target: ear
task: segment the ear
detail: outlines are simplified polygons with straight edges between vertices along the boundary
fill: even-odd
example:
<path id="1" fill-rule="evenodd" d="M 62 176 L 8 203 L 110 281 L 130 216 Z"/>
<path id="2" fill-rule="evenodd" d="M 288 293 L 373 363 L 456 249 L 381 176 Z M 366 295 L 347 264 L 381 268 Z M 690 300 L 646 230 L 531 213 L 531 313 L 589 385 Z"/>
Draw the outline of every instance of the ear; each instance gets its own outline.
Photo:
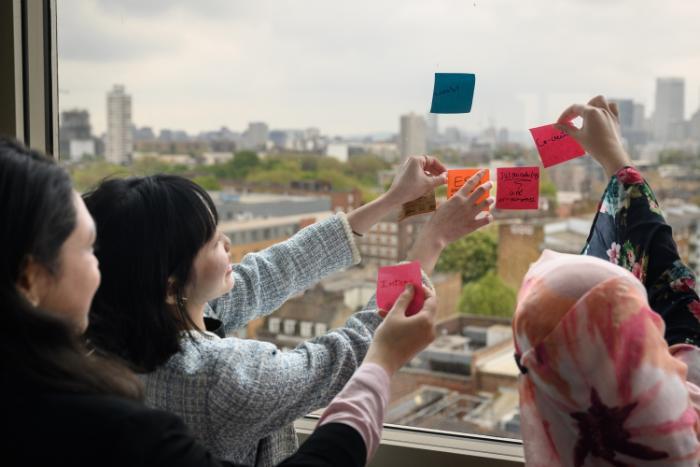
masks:
<path id="1" fill-rule="evenodd" d="M 177 282 L 175 278 L 169 277 L 167 282 L 165 302 L 169 305 L 173 305 L 173 306 L 177 304 L 177 297 L 176 286 Z"/>
<path id="2" fill-rule="evenodd" d="M 37 307 L 41 301 L 42 297 L 46 294 L 48 288 L 50 276 L 49 272 L 45 267 L 34 260 L 30 256 L 25 262 L 16 285 L 18 290 L 32 306 Z"/>

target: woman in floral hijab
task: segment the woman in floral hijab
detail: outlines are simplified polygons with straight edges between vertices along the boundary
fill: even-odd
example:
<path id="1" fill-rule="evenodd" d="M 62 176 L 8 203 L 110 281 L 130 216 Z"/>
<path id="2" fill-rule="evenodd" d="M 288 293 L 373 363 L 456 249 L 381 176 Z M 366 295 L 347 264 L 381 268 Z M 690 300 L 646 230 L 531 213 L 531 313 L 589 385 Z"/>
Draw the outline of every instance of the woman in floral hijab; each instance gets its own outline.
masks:
<path id="1" fill-rule="evenodd" d="M 617 107 L 596 96 L 587 106 L 573 105 L 560 117 L 561 128 L 579 141 L 611 177 L 582 256 L 564 255 L 546 251 L 527 273 L 520 291 L 513 325 L 517 360 L 522 373 L 520 380 L 521 426 L 527 466 L 697 466 L 700 459 L 700 388 L 700 325 L 694 273 L 680 261 L 674 241 L 651 189 L 630 162 L 620 143 Z M 569 123 L 574 116 L 582 116 L 584 124 L 579 130 Z"/>

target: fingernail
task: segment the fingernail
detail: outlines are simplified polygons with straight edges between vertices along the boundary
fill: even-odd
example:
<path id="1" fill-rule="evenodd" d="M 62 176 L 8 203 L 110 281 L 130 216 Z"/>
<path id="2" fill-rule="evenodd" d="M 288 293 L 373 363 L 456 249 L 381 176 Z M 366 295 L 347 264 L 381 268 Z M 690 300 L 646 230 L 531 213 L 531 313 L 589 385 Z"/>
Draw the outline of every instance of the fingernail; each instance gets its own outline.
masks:
<path id="1" fill-rule="evenodd" d="M 410 292 L 413 291 L 413 285 L 411 284 L 406 284 L 405 290 Z"/>
<path id="2" fill-rule="evenodd" d="M 484 189 L 489 190 L 491 189 L 493 185 L 491 181 L 488 181 L 490 182 L 486 182 L 483 186 L 484 186 Z"/>
<path id="3" fill-rule="evenodd" d="M 493 204 L 495 201 L 496 200 L 492 197 L 490 197 L 486 200 L 489 205 Z"/>

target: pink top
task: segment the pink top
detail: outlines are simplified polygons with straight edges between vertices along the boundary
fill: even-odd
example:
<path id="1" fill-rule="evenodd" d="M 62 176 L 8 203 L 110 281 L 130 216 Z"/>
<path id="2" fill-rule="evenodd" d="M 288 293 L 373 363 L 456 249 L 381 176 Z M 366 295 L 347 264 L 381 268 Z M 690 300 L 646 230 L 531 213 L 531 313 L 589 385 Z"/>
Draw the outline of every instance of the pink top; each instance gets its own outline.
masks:
<path id="1" fill-rule="evenodd" d="M 363 437 L 367 451 L 367 462 L 371 459 L 379 445 L 385 411 L 389 397 L 390 377 L 383 367 L 373 363 L 364 363 L 358 369 L 342 390 L 325 410 L 319 422 L 318 426 L 330 423 L 341 423 L 351 426 Z"/>

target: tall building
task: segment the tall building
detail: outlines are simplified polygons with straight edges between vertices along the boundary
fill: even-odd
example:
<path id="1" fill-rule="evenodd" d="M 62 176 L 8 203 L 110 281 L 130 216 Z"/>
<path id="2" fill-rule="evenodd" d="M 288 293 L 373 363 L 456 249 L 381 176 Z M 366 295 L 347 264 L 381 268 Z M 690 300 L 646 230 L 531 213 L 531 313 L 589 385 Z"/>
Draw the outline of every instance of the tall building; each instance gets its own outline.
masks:
<path id="1" fill-rule="evenodd" d="M 654 140 L 660 142 L 678 141 L 684 138 L 685 134 L 684 108 L 685 88 L 685 81 L 681 78 L 658 78 L 656 84 L 655 107 L 653 119 L 653 132 Z"/>
<path id="2" fill-rule="evenodd" d="M 635 154 L 635 148 L 647 142 L 647 132 L 645 128 L 644 109 L 644 105 L 633 101 L 632 99 L 611 99 L 610 102 L 616 103 L 618 107 L 621 132 L 623 137 L 626 141 L 629 149 Z"/>
<path id="3" fill-rule="evenodd" d="M 114 85 L 113 89 L 107 94 L 107 123 L 106 146 L 106 157 L 107 161 L 118 164 L 129 162 L 133 151 L 132 122 L 132 103 L 131 96 L 126 94 L 124 85 Z"/>
<path id="4" fill-rule="evenodd" d="M 263 122 L 250 122 L 247 128 L 243 134 L 243 146 L 247 149 L 254 149 L 256 150 L 265 149 L 269 134 L 269 128 L 267 124 Z"/>
<path id="5" fill-rule="evenodd" d="M 405 160 L 408 157 L 414 155 L 424 155 L 427 151 L 427 126 L 423 117 L 413 113 L 400 116 L 400 136 L 399 143 L 401 160 Z"/>

